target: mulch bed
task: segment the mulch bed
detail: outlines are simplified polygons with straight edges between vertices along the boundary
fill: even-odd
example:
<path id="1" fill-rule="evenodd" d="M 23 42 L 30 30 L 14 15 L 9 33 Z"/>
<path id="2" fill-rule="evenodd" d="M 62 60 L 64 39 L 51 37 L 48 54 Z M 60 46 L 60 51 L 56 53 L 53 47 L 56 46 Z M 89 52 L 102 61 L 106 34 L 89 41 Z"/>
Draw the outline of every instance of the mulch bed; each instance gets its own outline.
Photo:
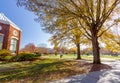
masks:
<path id="1" fill-rule="evenodd" d="M 93 63 L 89 64 L 92 65 L 90 72 L 103 70 L 104 69 L 112 69 L 112 67 L 108 65 L 104 64 L 91 64 Z"/>

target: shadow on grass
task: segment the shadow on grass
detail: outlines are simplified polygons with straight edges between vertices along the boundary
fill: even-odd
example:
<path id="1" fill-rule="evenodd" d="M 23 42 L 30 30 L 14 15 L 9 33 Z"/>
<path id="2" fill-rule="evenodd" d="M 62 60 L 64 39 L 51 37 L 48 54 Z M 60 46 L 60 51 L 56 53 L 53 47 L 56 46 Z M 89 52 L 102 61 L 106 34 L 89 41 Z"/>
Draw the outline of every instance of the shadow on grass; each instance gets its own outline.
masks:
<path id="1" fill-rule="evenodd" d="M 0 75 L 0 80 L 1 82 L 15 80 L 19 80 L 23 79 L 27 80 L 31 80 L 33 83 L 40 80 L 40 81 L 49 80 L 52 78 L 59 73 L 59 74 L 63 74 L 65 72 L 69 73 L 70 70 L 69 69 L 65 69 L 64 66 L 64 61 L 60 62 L 59 60 L 59 62 L 55 62 L 49 63 L 50 62 L 46 63 L 48 62 L 44 63 L 37 63 L 31 66 L 20 68 L 15 68 L 8 70 L 4 72 L 1 72 Z M 53 74 L 54 76 L 52 76 Z"/>
<path id="2" fill-rule="evenodd" d="M 0 72 L 0 82 L 6 82 L 10 81 L 12 83 L 20 82 L 21 83 L 22 80 L 22 83 L 27 83 L 28 81 L 32 81 L 29 83 L 37 83 L 35 82 L 39 83 L 41 82 L 53 80 L 62 78 L 73 75 L 80 73 L 79 74 L 85 73 L 89 68 L 87 67 L 90 67 L 90 71 L 88 72 L 97 71 L 98 71 L 102 69 L 110 69 L 112 68 L 108 65 L 102 64 L 98 65 L 98 64 L 87 63 L 82 61 L 83 62 L 77 62 L 77 63 L 74 61 L 76 63 L 72 64 L 74 63 L 70 61 L 58 60 L 52 59 L 48 59 L 46 60 L 36 61 L 18 62 L 14 63 L 10 62 L 0 63 L 0 65 L 7 65 L 11 64 L 10 65 L 7 70 Z M 24 65 L 22 66 L 12 67 L 17 65 L 16 64 L 19 65 Z M 10 68 L 12 69 L 9 69 Z"/>

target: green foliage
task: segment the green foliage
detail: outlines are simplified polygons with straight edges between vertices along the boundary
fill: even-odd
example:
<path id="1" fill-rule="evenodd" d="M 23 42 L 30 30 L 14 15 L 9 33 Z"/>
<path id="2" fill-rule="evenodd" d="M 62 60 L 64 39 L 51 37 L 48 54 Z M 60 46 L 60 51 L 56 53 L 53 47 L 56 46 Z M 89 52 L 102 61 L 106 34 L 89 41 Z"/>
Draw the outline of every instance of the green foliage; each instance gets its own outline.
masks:
<path id="1" fill-rule="evenodd" d="M 19 55 L 13 56 L 10 51 L 6 50 L 0 50 L 0 60 L 3 61 L 28 61 L 38 59 L 36 58 L 41 56 L 41 54 L 37 53 L 34 54 L 30 53 L 20 53 Z"/>
<path id="2" fill-rule="evenodd" d="M 11 55 L 10 51 L 8 50 L 2 49 L 4 50 L 0 50 L 0 56 L 7 56 Z"/>
<path id="3" fill-rule="evenodd" d="M 42 56 L 42 54 L 38 52 L 35 52 L 35 56 L 38 57 Z"/>
<path id="4" fill-rule="evenodd" d="M 34 60 L 38 57 L 42 55 L 38 54 L 35 54 L 29 53 L 20 53 L 19 55 L 12 58 L 12 61 L 27 61 Z"/>
<path id="5" fill-rule="evenodd" d="M 118 11 L 120 8 L 119 3 L 120 5 L 120 0 L 16 0 L 19 2 L 17 2 L 19 6 L 25 6 L 26 9 L 32 12 L 34 12 L 34 14 L 38 16 L 38 19 L 34 19 L 37 21 L 43 24 L 45 28 L 43 30 L 47 32 L 48 33 L 55 34 L 57 33 L 59 37 L 60 37 L 60 34 L 62 34 L 62 36 L 70 31 L 73 27 L 77 27 L 82 29 L 82 33 L 90 40 L 91 40 L 93 48 L 93 53 L 94 59 L 93 63 L 98 64 L 100 63 L 100 55 L 99 46 L 99 42 L 98 38 L 102 36 L 104 32 L 105 32 L 111 27 L 117 23 L 115 22 L 119 22 L 119 20 L 116 20 L 118 19 L 113 17 L 119 15 L 120 12 Z M 81 42 L 80 41 L 79 37 L 81 32 L 79 32 L 79 34 L 77 29 L 77 34 L 69 33 L 71 38 L 72 34 L 75 36 L 76 42 L 77 43 Z M 76 19 L 76 23 L 80 23 L 74 25 L 80 25 L 78 26 L 71 26 L 71 24 L 75 22 Z M 62 33 L 58 30 L 62 30 L 63 33 Z M 76 33 L 76 30 L 73 32 Z M 68 38 L 70 38 L 69 37 L 65 37 Z M 83 39 L 82 37 L 81 39 Z M 71 21 L 73 22 L 70 22 Z"/>
<path id="6" fill-rule="evenodd" d="M 4 61 L 12 61 L 10 60 L 14 57 L 12 56 L 8 55 L 10 56 L 5 56 L 4 59 Z"/>
<path id="7" fill-rule="evenodd" d="M 12 58 L 11 52 L 8 50 L 2 49 L 4 50 L 0 50 L 0 60 L 8 60 Z"/>

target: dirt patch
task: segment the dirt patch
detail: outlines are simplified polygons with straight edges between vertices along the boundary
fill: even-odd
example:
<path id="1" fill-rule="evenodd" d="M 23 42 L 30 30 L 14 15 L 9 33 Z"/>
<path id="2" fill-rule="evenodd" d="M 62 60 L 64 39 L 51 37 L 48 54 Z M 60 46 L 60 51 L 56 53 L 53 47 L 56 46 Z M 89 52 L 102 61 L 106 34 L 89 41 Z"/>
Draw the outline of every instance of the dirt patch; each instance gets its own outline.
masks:
<path id="1" fill-rule="evenodd" d="M 104 69 L 112 69 L 112 67 L 108 65 L 104 64 L 92 64 L 91 62 L 91 68 L 90 72 L 103 70 Z"/>
<path id="2" fill-rule="evenodd" d="M 106 69 L 112 69 L 112 67 L 106 64 L 94 64 L 83 61 L 78 61 L 80 62 L 76 64 L 78 67 L 83 68 L 86 70 L 86 74 L 88 72 L 98 71 Z"/>

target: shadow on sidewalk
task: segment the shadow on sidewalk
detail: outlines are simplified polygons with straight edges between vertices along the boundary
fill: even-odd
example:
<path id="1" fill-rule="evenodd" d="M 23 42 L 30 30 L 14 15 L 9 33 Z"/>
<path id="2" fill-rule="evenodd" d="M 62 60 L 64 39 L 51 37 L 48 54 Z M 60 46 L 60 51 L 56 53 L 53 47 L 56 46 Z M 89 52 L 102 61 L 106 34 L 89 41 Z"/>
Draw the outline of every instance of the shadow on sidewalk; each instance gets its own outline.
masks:
<path id="1" fill-rule="evenodd" d="M 79 75 L 73 76 L 63 79 L 59 80 L 60 81 L 50 82 L 53 83 L 120 83 L 120 79 L 119 81 L 120 77 L 120 70 L 113 70 L 109 65 L 103 64 L 97 65 L 99 64 L 94 64 L 93 66 L 93 63 L 90 71 L 91 72 L 89 72 L 86 74 Z"/>

